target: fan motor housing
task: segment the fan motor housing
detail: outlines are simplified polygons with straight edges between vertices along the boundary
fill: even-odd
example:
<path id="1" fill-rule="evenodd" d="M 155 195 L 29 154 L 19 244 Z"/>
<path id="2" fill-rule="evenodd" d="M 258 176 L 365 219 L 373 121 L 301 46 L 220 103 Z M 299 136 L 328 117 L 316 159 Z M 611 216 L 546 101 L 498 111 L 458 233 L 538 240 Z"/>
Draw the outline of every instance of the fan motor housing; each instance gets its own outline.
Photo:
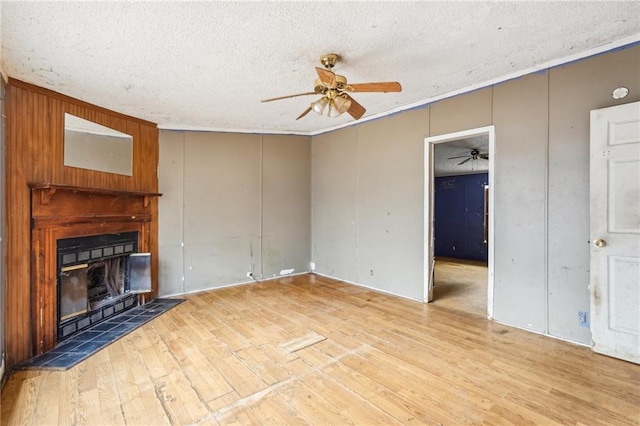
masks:
<path id="1" fill-rule="evenodd" d="M 319 94 L 324 94 L 327 90 L 332 89 L 327 84 L 323 82 L 319 79 L 316 79 L 314 83 L 314 91 Z M 341 75 L 335 74 L 335 80 L 336 84 L 335 89 L 339 90 L 341 91 L 345 89 L 347 85 L 347 78 Z"/>
<path id="2" fill-rule="evenodd" d="M 344 89 L 345 86 L 346 88 L 347 82 L 347 78 L 341 75 L 335 74 L 336 87 L 340 90 Z"/>

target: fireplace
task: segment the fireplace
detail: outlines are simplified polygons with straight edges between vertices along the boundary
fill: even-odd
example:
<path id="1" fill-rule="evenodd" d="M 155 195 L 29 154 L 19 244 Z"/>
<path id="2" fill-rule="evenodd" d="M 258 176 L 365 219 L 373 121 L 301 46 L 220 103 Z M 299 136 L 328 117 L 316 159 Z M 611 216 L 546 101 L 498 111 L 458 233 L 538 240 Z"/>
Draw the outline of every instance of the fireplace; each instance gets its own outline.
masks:
<path id="1" fill-rule="evenodd" d="M 161 194 L 154 193 L 88 188 L 47 183 L 31 184 L 31 297 L 32 355 L 42 354 L 77 333 L 134 307 L 147 303 L 155 298 L 157 289 L 155 279 L 157 268 L 157 258 L 149 254 L 157 249 L 157 223 L 152 220 L 157 211 L 151 199 Z"/>
<path id="2" fill-rule="evenodd" d="M 61 239 L 56 241 L 57 251 L 58 278 L 57 283 L 58 314 L 57 323 L 57 342 L 65 340 L 74 334 L 134 307 L 138 305 L 137 294 L 151 291 L 150 268 L 150 253 L 138 253 L 138 232 L 124 232 L 120 233 Z"/>

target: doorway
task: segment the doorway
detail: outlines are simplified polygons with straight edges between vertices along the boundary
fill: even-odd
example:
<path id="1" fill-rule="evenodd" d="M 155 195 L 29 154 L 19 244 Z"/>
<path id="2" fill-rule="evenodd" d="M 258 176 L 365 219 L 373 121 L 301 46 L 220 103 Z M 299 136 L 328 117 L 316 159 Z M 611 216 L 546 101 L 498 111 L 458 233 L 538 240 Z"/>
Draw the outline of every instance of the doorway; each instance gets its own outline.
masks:
<path id="1" fill-rule="evenodd" d="M 494 125 L 470 130 L 425 138 L 425 233 L 424 237 L 425 253 L 424 270 L 425 274 L 424 297 L 425 302 L 434 302 L 445 306 L 493 318 L 493 293 L 494 247 L 493 240 L 494 198 L 493 171 L 495 152 L 495 134 Z M 436 192 L 440 189 L 440 209 L 436 204 Z"/>

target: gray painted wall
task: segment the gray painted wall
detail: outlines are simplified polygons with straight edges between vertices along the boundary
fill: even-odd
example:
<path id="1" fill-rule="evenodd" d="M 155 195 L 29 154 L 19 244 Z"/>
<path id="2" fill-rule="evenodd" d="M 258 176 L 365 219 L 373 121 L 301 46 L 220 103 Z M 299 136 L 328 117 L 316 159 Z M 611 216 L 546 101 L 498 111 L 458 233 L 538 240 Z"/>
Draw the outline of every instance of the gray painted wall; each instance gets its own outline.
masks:
<path id="1" fill-rule="evenodd" d="M 398 295 L 415 299 L 422 299 L 423 203 L 423 162 L 424 128 L 427 124 L 427 109 L 417 109 L 380 120 L 315 137 L 312 144 L 312 254 L 317 272 Z"/>
<path id="2" fill-rule="evenodd" d="M 584 288 L 575 284 L 589 281 L 589 220 L 589 115 L 585 116 L 585 110 L 592 110 L 640 100 L 640 45 L 617 52 L 603 55 L 554 69 L 549 78 L 550 95 L 549 104 L 550 111 L 549 128 L 550 139 L 549 149 L 549 325 L 551 334 L 572 339 L 577 335 L 589 341 L 590 337 L 587 328 L 575 330 L 567 325 L 576 322 L 575 317 L 578 310 L 589 310 L 589 293 L 576 290 Z M 623 100 L 615 101 L 607 94 L 620 85 L 628 87 L 631 94 Z M 565 247 L 575 247 L 574 251 L 567 251 Z"/>
<path id="3" fill-rule="evenodd" d="M 589 159 L 589 110 L 640 100 L 640 46 L 632 46 L 437 102 L 425 107 L 313 137 L 273 136 L 161 131 L 160 138 L 160 248 L 160 295 L 177 294 L 247 281 L 246 273 L 252 263 L 258 276 L 270 277 L 289 267 L 305 272 L 309 260 L 315 262 L 316 272 L 412 299 L 423 299 L 424 138 L 494 124 L 496 129 L 495 166 L 495 269 L 494 316 L 497 321 L 581 343 L 590 343 L 589 329 L 578 326 L 578 310 L 589 310 L 589 208 L 588 163 Z M 611 90 L 620 85 L 628 86 L 632 94 L 621 102 L 611 99 Z"/>
<path id="4" fill-rule="evenodd" d="M 310 176 L 311 146 L 309 137 L 265 135 L 263 139 L 262 166 L 262 264 L 261 275 L 266 278 L 278 276 L 282 270 L 294 268 L 296 273 L 309 271 L 311 229 Z"/>
<path id="5" fill-rule="evenodd" d="M 494 181 L 495 187 L 494 318 L 499 321 L 546 333 L 546 260 L 546 213 L 548 206 L 546 199 L 547 153 L 548 142 L 547 133 L 547 73 L 540 73 L 507 82 L 493 89 L 493 122 L 496 132 L 495 166 Z M 487 103 L 486 108 L 491 110 L 491 105 Z"/>
<path id="6" fill-rule="evenodd" d="M 423 228 L 423 138 L 494 124 L 496 129 L 495 168 L 495 268 L 494 317 L 498 321 L 577 342 L 590 343 L 589 329 L 578 326 L 578 310 L 589 311 L 588 205 L 589 110 L 640 100 L 640 46 L 633 46 L 527 76 L 498 85 L 437 102 L 424 109 L 415 110 L 314 137 L 312 143 L 312 256 L 317 272 L 411 298 L 421 299 L 423 290 L 422 238 Z M 620 85 L 626 85 L 632 93 L 627 99 L 617 101 L 611 98 L 612 89 Z"/>
<path id="7" fill-rule="evenodd" d="M 186 132 L 159 131 L 159 165 L 158 169 L 159 185 L 159 191 L 162 195 L 159 200 L 159 296 L 185 293 L 186 286 L 183 281 L 184 271 L 184 172 L 185 136 Z"/>
<path id="8" fill-rule="evenodd" d="M 312 260 L 316 263 L 316 271 L 351 282 L 358 282 L 357 265 L 357 189 L 356 185 L 357 175 L 357 127 L 350 127 L 314 138 L 312 142 L 312 217 Z"/>
<path id="9" fill-rule="evenodd" d="M 246 275 L 251 270 L 258 279 L 276 276 L 284 269 L 294 269 L 296 273 L 308 271 L 310 254 L 310 138 L 295 136 L 268 136 L 225 133 L 160 131 L 160 144 L 159 185 L 163 195 L 160 199 L 160 262 L 159 295 L 165 295 L 185 293 L 251 281 Z"/>

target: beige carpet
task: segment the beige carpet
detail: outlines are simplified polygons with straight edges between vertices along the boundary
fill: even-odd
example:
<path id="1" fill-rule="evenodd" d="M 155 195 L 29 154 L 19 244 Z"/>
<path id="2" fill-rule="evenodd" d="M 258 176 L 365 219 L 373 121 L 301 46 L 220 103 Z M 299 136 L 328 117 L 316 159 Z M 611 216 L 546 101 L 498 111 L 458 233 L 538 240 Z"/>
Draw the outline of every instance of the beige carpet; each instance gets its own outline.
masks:
<path id="1" fill-rule="evenodd" d="M 435 270 L 434 304 L 444 307 L 487 317 L 487 292 L 488 272 L 487 265 L 481 262 L 449 258 L 436 258 Z"/>

